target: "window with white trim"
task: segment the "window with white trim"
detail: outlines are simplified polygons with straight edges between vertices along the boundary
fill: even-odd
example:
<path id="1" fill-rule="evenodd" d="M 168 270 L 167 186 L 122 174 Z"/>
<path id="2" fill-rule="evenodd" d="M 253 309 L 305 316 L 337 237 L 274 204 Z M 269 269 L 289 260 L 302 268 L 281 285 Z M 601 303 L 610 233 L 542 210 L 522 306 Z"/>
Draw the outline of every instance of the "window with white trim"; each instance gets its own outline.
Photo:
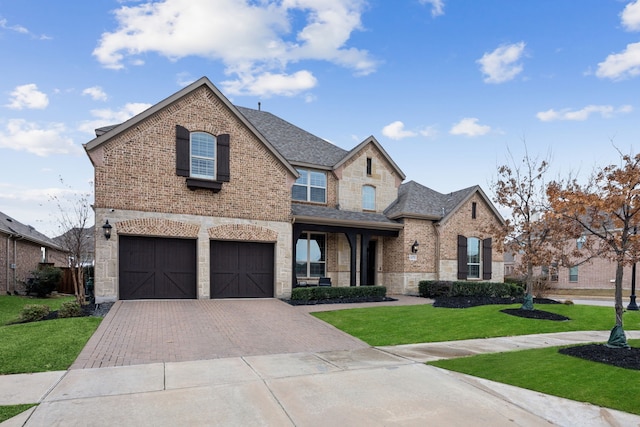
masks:
<path id="1" fill-rule="evenodd" d="M 467 261 L 468 271 L 467 278 L 472 279 L 480 279 L 480 270 L 481 260 L 480 256 L 481 244 L 481 240 L 475 237 L 471 237 L 467 239 Z"/>
<path id="2" fill-rule="evenodd" d="M 296 243 L 296 277 L 326 277 L 326 235 L 318 233 L 302 233 L 299 237 Z"/>
<path id="3" fill-rule="evenodd" d="M 368 185 L 364 185 L 362 188 L 362 210 L 375 210 L 375 187 Z"/>
<path id="4" fill-rule="evenodd" d="M 578 282 L 578 266 L 574 266 L 569 268 L 569 282 Z"/>
<path id="5" fill-rule="evenodd" d="M 202 132 L 192 132 L 190 135 L 190 157 L 191 177 L 214 180 L 216 176 L 215 163 L 216 140 L 214 136 L 210 134 Z"/>
<path id="6" fill-rule="evenodd" d="M 302 169 L 297 169 L 300 176 L 293 185 L 292 192 L 292 199 L 294 200 L 315 202 L 322 203 L 326 203 L 326 196 L 327 178 L 324 172 Z"/>

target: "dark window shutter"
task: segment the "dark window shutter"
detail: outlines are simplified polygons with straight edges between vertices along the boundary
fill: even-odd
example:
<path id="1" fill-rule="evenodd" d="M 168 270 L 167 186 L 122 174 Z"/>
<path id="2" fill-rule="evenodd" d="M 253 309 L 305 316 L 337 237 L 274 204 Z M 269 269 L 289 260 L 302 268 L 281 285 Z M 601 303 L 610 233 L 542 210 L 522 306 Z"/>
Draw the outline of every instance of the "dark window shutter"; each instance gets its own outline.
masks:
<path id="1" fill-rule="evenodd" d="M 217 136 L 217 181 L 226 182 L 230 182 L 230 134 L 222 134 Z"/>
<path id="2" fill-rule="evenodd" d="M 482 262 L 483 280 L 490 280 L 492 277 L 492 238 L 487 238 L 482 241 L 482 252 L 483 250 L 482 258 Z"/>
<path id="3" fill-rule="evenodd" d="M 183 176 L 190 177 L 190 134 L 189 130 L 182 126 L 176 124 L 176 174 L 179 176 Z"/>
<path id="4" fill-rule="evenodd" d="M 458 235 L 458 271 L 457 278 L 461 280 L 466 280 L 468 275 L 467 252 L 467 237 L 460 235 Z"/>

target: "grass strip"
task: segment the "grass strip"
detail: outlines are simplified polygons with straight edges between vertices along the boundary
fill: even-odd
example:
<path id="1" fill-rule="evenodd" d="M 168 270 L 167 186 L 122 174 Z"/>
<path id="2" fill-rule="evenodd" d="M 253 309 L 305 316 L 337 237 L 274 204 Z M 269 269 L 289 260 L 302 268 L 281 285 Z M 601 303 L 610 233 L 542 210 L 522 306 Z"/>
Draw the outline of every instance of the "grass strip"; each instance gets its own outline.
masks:
<path id="1" fill-rule="evenodd" d="M 0 423 L 1 423 L 23 412 L 32 407 L 37 406 L 37 404 L 19 404 L 21 405 L 16 405 L 0 406 Z"/>
<path id="2" fill-rule="evenodd" d="M 479 355 L 455 359 L 442 360 L 428 363 L 430 365 L 490 380 L 569 399 L 640 415 L 638 400 L 640 393 L 640 371 L 620 368 L 601 363 L 589 361 L 558 353 L 559 347 Z M 628 340 L 632 347 L 640 347 L 640 340 Z"/>
<path id="3" fill-rule="evenodd" d="M 77 317 L 51 320 L 6 326 L 0 328 L 0 374 L 13 374 L 65 370 L 73 363 L 88 340 L 95 331 L 102 319 L 94 317 Z"/>
<path id="4" fill-rule="evenodd" d="M 516 305 L 488 305 L 461 309 L 435 308 L 431 305 L 362 308 L 311 313 L 316 317 L 360 339 L 373 346 L 382 346 L 470 339 L 573 331 L 602 330 L 611 330 L 615 324 L 615 313 L 613 307 L 555 304 L 539 304 L 534 308 L 563 315 L 572 320 L 562 322 L 524 318 L 508 315 L 499 311 L 505 308 L 520 308 Z M 624 313 L 625 330 L 640 330 L 640 311 Z"/>
<path id="5" fill-rule="evenodd" d="M 20 314 L 25 305 L 33 304 L 38 305 L 47 305 L 50 309 L 52 311 L 58 310 L 61 304 L 66 301 L 72 301 L 76 298 L 72 296 L 56 296 L 48 298 L 36 298 L 21 296 L 8 296 L 4 295 L 0 297 L 0 325 L 4 325 L 19 320 Z"/>

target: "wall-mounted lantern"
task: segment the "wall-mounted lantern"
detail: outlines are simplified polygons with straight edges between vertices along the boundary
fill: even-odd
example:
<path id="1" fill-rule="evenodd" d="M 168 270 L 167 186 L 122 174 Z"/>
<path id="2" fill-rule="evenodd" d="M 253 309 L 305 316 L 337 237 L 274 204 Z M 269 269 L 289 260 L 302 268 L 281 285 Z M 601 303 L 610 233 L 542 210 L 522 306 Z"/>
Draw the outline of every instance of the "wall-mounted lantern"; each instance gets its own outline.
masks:
<path id="1" fill-rule="evenodd" d="M 108 240 L 109 240 L 111 236 L 111 232 L 112 226 L 110 225 L 108 220 L 106 220 L 105 224 L 102 226 L 105 238 Z"/>
<path id="2" fill-rule="evenodd" d="M 418 250 L 419 244 L 416 239 L 412 245 L 411 246 L 411 252 L 415 254 Z"/>

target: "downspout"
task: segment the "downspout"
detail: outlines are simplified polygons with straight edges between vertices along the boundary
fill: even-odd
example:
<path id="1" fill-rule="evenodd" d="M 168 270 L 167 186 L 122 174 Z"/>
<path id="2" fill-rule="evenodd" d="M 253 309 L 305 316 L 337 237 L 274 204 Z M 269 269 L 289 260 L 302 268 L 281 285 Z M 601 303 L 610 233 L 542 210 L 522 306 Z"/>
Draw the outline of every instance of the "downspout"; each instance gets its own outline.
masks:
<path id="1" fill-rule="evenodd" d="M 435 235 L 435 242 L 434 267 L 436 280 L 439 281 L 440 279 L 440 240 L 439 223 L 433 222 L 432 224 L 434 229 Z"/>

